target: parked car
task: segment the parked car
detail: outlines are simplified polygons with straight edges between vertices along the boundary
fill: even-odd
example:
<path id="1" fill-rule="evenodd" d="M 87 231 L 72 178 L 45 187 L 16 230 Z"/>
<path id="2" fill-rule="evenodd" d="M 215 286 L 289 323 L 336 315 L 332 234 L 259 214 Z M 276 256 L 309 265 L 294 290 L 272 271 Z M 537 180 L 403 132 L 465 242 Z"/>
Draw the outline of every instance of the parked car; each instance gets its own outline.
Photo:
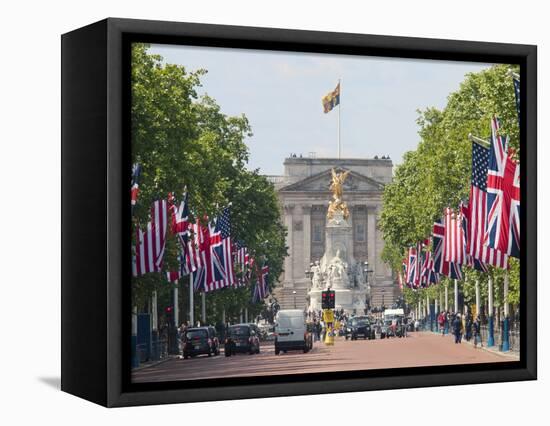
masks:
<path id="1" fill-rule="evenodd" d="M 354 317 L 347 324 L 345 336 L 346 340 L 351 338 L 351 340 L 357 340 L 357 338 L 361 337 L 365 339 L 375 339 L 375 330 L 367 317 Z"/>
<path id="2" fill-rule="evenodd" d="M 256 331 L 254 326 L 250 324 L 239 324 L 228 327 L 228 330 L 224 348 L 226 357 L 239 353 L 260 354 L 260 343 L 257 331 Z"/>
<path id="3" fill-rule="evenodd" d="M 278 355 L 281 351 L 285 352 L 289 350 L 301 350 L 305 353 L 309 352 L 313 346 L 312 332 L 308 329 L 303 311 L 296 309 L 279 310 L 276 317 L 275 324 L 275 354 Z"/>
<path id="4" fill-rule="evenodd" d="M 192 357 L 203 354 L 210 356 L 219 354 L 219 342 L 214 327 L 199 327 L 188 329 L 184 337 L 183 352 L 184 360 L 191 356 Z"/>

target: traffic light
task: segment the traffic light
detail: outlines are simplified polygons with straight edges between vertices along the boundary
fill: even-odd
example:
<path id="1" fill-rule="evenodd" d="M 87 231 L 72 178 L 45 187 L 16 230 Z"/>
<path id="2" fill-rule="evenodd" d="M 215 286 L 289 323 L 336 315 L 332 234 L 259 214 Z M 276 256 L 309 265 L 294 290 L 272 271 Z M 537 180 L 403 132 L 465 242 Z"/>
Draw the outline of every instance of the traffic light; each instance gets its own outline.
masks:
<path id="1" fill-rule="evenodd" d="M 335 291 L 333 290 L 324 290 L 326 291 L 322 291 L 322 309 L 334 309 L 335 307 Z"/>
<path id="2" fill-rule="evenodd" d="M 173 313 L 173 307 L 171 306 L 169 306 L 165 308 L 165 312 L 167 323 L 171 326 L 174 320 Z"/>

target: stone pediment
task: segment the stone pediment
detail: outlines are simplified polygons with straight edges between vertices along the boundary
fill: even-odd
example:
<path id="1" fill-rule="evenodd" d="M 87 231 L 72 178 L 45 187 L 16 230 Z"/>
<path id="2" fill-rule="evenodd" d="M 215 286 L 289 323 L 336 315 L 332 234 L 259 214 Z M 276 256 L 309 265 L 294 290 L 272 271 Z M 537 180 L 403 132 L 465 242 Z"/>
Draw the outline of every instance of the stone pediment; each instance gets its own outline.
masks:
<path id="1" fill-rule="evenodd" d="M 331 181 L 331 169 L 319 173 L 305 178 L 304 179 L 289 185 L 283 187 L 279 189 L 279 192 L 318 192 L 320 191 L 329 192 L 329 188 Z M 350 172 L 344 184 L 344 193 L 348 192 L 363 191 L 380 191 L 384 189 L 384 184 L 373 179 L 353 171 Z M 339 172 L 348 170 L 344 168 L 335 169 Z"/>

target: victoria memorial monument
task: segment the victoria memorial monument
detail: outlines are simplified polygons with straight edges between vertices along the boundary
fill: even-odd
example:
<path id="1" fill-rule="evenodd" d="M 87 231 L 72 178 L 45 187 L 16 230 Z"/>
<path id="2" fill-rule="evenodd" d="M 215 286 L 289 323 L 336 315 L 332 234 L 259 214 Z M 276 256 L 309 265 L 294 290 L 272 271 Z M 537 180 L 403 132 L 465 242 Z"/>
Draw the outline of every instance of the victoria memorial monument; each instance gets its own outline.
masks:
<path id="1" fill-rule="evenodd" d="M 320 292 L 329 287 L 336 291 L 336 307 L 350 313 L 363 314 L 364 308 L 393 304 L 399 293 L 391 269 L 380 259 L 384 242 L 378 225 L 384 185 L 392 181 L 392 161 L 387 157 L 368 159 L 344 159 L 303 157 L 294 155 L 284 161 L 284 174 L 280 176 L 269 176 L 278 192 L 283 222 L 287 228 L 287 239 L 288 255 L 285 259 L 282 283 L 275 288 L 274 295 L 283 309 L 294 308 L 320 310 Z"/>

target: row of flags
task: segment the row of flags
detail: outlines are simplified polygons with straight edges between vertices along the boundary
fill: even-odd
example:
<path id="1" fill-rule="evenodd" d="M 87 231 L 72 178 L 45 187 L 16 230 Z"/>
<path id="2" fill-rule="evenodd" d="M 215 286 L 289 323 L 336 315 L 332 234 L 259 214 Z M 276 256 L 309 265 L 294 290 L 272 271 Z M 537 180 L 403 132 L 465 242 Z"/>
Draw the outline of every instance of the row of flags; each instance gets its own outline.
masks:
<path id="1" fill-rule="evenodd" d="M 184 276 L 190 275 L 195 291 L 209 292 L 231 287 L 242 287 L 249 284 L 254 270 L 256 278 L 255 288 L 252 295 L 254 303 L 263 300 L 269 293 L 268 278 L 269 268 L 266 262 L 259 268 L 243 242 L 233 238 L 231 231 L 230 206 L 223 209 L 220 215 L 213 220 L 196 220 L 194 224 L 190 220 L 187 190 L 178 206 L 173 192 L 169 194 L 168 199 L 154 201 L 151 207 L 150 220 L 145 230 L 136 225 L 136 243 L 134 249 L 132 272 L 135 277 L 154 272 L 162 272 L 167 230 L 176 236 L 179 253 L 178 258 L 179 269 L 165 272 L 167 282 L 176 282 Z M 132 206 L 136 205 L 139 188 L 139 166 L 134 166 L 132 175 L 131 200 Z"/>
<path id="2" fill-rule="evenodd" d="M 402 265 L 403 269 L 399 275 L 399 283 L 415 289 L 427 287 L 440 281 L 441 276 L 462 280 L 462 266 L 467 266 L 486 273 L 489 265 L 506 270 L 509 266 L 509 257 L 519 258 L 520 252 L 520 166 L 514 157 L 515 153 L 509 146 L 509 138 L 502 135 L 499 120 L 494 116 L 491 122 L 491 139 L 489 147 L 472 142 L 472 169 L 469 201 L 462 202 L 457 212 L 450 208 L 443 209 L 443 218 L 434 223 L 431 238 L 410 247 Z"/>

